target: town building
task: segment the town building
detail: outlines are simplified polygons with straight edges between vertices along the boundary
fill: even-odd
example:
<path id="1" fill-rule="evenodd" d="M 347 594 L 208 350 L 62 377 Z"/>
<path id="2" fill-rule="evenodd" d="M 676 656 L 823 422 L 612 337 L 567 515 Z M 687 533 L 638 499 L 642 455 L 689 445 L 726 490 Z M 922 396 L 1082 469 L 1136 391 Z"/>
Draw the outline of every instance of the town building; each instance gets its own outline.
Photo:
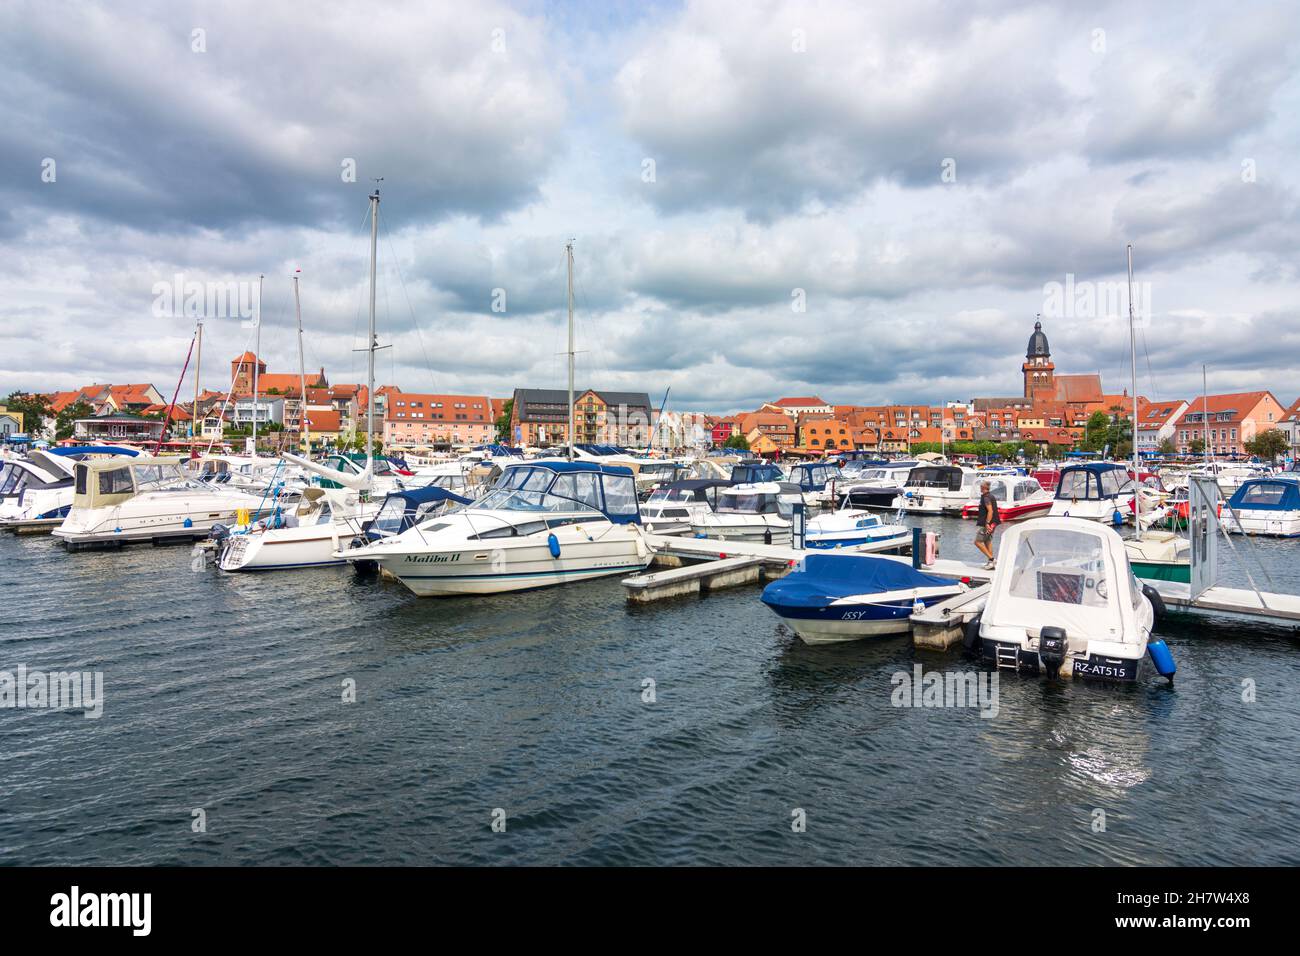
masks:
<path id="1" fill-rule="evenodd" d="M 1211 454 L 1224 457 L 1246 455 L 1244 443 L 1266 430 L 1281 426 L 1287 411 L 1268 390 L 1198 397 L 1191 400 L 1174 424 L 1174 440 L 1180 454 L 1192 454 L 1192 443 L 1199 438 Z"/>
<path id="2" fill-rule="evenodd" d="M 79 441 L 98 443 L 133 442 L 157 442 L 163 437 L 164 423 L 161 419 L 147 419 L 133 413 L 108 411 L 103 414 L 88 418 L 76 419 L 73 424 L 73 438 Z"/>
<path id="3" fill-rule="evenodd" d="M 816 396 L 805 397 L 785 397 L 763 405 L 758 411 L 781 413 L 796 419 L 805 414 L 833 414 L 833 406 Z"/>
<path id="4" fill-rule="evenodd" d="M 1289 453 L 1292 458 L 1300 456 L 1300 398 L 1297 398 L 1286 411 L 1279 427 L 1288 438 L 1290 449 Z"/>
<path id="5" fill-rule="evenodd" d="M 648 445 L 655 416 L 648 394 L 587 389 L 575 392 L 575 444 L 591 443 L 635 447 Z M 515 389 L 510 428 L 511 443 L 545 447 L 564 445 L 568 443 L 568 391 L 563 389 Z"/>
<path id="6" fill-rule="evenodd" d="M 23 427 L 24 416 L 21 412 L 11 411 L 4 405 L 0 403 L 0 439 L 6 439 L 14 435 L 24 434 Z"/>
<path id="7" fill-rule="evenodd" d="M 482 395 L 464 395 L 403 392 L 392 388 L 385 396 L 385 413 L 383 421 L 384 448 L 445 448 L 489 443 L 494 439 L 495 429 L 490 398 Z"/>
<path id="8" fill-rule="evenodd" d="M 1141 454 L 1156 454 L 1161 444 L 1167 440 L 1173 440 L 1176 430 L 1176 422 L 1189 407 L 1187 401 L 1179 400 L 1147 400 L 1138 404 L 1138 421 L 1135 428 L 1135 448 Z"/>

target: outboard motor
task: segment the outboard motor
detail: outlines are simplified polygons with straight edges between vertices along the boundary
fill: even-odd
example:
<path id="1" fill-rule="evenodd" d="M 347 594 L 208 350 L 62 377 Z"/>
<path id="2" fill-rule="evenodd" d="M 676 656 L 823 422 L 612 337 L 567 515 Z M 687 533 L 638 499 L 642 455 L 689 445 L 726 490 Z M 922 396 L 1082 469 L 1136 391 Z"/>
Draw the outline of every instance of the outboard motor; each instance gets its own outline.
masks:
<path id="1" fill-rule="evenodd" d="M 1043 665 L 1048 671 L 1048 677 L 1058 676 L 1061 665 L 1065 662 L 1068 650 L 1068 642 L 1066 632 L 1062 627 L 1046 626 L 1041 629 L 1039 639 L 1039 656 Z"/>
<path id="2" fill-rule="evenodd" d="M 209 535 L 210 539 L 214 541 L 220 542 L 229 537 L 231 532 L 229 526 L 220 523 L 216 523 L 211 526 Z"/>

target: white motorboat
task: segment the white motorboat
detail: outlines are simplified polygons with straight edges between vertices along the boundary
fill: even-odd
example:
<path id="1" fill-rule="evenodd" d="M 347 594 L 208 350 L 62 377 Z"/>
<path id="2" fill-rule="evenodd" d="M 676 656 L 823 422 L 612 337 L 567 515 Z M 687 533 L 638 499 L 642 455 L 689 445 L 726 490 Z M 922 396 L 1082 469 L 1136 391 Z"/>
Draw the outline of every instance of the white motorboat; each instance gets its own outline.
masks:
<path id="1" fill-rule="evenodd" d="M 918 463 L 914 461 L 906 461 L 864 466 L 851 478 L 846 477 L 839 485 L 839 493 L 850 507 L 889 510 L 897 510 L 897 500 L 903 492 L 903 487 L 908 476 Z"/>
<path id="2" fill-rule="evenodd" d="M 1221 515 L 1224 526 L 1231 532 L 1253 535 L 1288 537 L 1300 536 L 1300 474 L 1279 474 L 1264 478 L 1247 479 L 1232 495 Z"/>
<path id="3" fill-rule="evenodd" d="M 977 642 L 983 659 L 999 668 L 1126 682 L 1136 681 L 1146 659 L 1155 613 L 1149 594 L 1155 593 L 1139 583 L 1131 570 L 1122 539 L 1114 530 L 1097 521 L 1080 518 L 1047 516 L 1009 527 L 1003 532 L 986 606 L 967 632 L 969 649 Z M 1162 642 L 1151 654 L 1157 670 L 1172 679 L 1172 660 Z"/>
<path id="4" fill-rule="evenodd" d="M 720 491 L 714 512 L 701 515 L 692 521 L 691 530 L 694 536 L 721 540 L 746 541 L 785 545 L 792 544 L 794 507 L 796 503 L 802 504 L 802 496 L 797 486 L 782 482 L 769 481 L 756 483 L 735 485 Z"/>
<path id="5" fill-rule="evenodd" d="M 1112 462 L 1089 462 L 1065 467 L 1061 470 L 1049 514 L 1053 516 L 1081 518 L 1114 524 L 1121 524 L 1132 516 L 1133 482 L 1127 469 L 1122 465 Z"/>
<path id="6" fill-rule="evenodd" d="M 982 493 L 980 485 L 987 479 L 991 492 L 998 504 L 999 516 L 1003 522 L 1010 522 L 1046 514 L 1052 507 L 1053 495 L 1043 489 L 1037 479 L 1017 474 L 989 473 L 980 475 L 972 482 L 969 501 L 963 508 L 961 513 L 963 518 L 975 518 Z"/>
<path id="7" fill-rule="evenodd" d="M 1247 481 L 1268 476 L 1271 472 L 1267 467 L 1253 464 L 1212 461 L 1192 469 L 1188 474 L 1193 477 L 1209 477 L 1215 479 L 1225 500 L 1229 498 Z"/>
<path id="8" fill-rule="evenodd" d="M 641 506 L 641 519 L 647 531 L 664 534 L 676 534 L 689 532 L 693 522 L 711 513 L 714 509 L 720 492 L 731 486 L 728 481 L 720 479 L 688 479 L 673 482 L 655 489 Z"/>
<path id="9" fill-rule="evenodd" d="M 110 446 L 82 446 L 72 448 L 52 450 L 33 450 L 24 457 L 5 458 L 0 465 L 0 528 L 51 529 L 61 524 L 71 507 L 74 495 L 75 462 L 88 458 L 106 456 L 137 456 L 136 450 Z"/>
<path id="10" fill-rule="evenodd" d="M 896 550 L 910 545 L 912 541 L 912 529 L 908 526 L 885 524 L 879 516 L 862 509 L 844 507 L 807 520 L 805 530 L 805 544 L 808 549 L 833 549 L 871 545 L 878 551 Z"/>
<path id="11" fill-rule="evenodd" d="M 206 537 L 216 523 L 232 523 L 240 511 L 248 511 L 251 517 L 272 513 L 279 504 L 269 496 L 257 496 L 223 486 L 214 487 L 185 476 L 180 457 L 138 457 L 128 460 L 106 459 L 76 463 L 73 504 L 61 525 L 52 532 L 70 549 L 148 541 L 191 540 Z"/>
<path id="12" fill-rule="evenodd" d="M 335 555 L 350 561 L 373 561 L 420 597 L 492 594 L 550 586 L 645 569 L 652 557 L 642 535 L 633 475 L 629 468 L 585 462 L 542 460 L 507 467 L 495 489 L 468 507 L 423 522 L 395 536 Z"/>
<path id="13" fill-rule="evenodd" d="M 921 465 L 911 469 L 905 481 L 901 492 L 893 504 L 907 513 L 960 515 L 970 497 L 972 485 L 979 473 L 950 465 Z"/>

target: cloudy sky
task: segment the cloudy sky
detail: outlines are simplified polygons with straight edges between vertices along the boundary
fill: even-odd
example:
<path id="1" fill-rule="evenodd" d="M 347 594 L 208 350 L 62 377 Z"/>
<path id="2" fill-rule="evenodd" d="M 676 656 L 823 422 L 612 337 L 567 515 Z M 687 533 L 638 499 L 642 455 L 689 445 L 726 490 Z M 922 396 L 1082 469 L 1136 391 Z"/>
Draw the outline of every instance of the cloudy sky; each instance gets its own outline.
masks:
<path id="1" fill-rule="evenodd" d="M 1300 4 L 1073 2 L 626 2 L 210 3 L 57 4 L 8 0 L 0 13 L 0 394 L 130 380 L 174 389 L 196 323 L 157 300 L 163 286 L 263 281 L 261 352 L 273 371 L 297 370 L 290 276 L 300 268 L 307 364 L 342 382 L 363 380 L 368 258 L 367 191 L 382 176 L 378 282 L 379 378 L 408 390 L 508 394 L 515 387 L 564 385 L 565 240 L 575 238 L 579 386 L 648 391 L 677 410 L 729 411 L 785 394 L 817 394 L 832 402 L 932 402 L 1020 392 L 1019 362 L 1039 311 L 1060 372 L 1100 371 L 1108 391 L 1129 383 L 1125 243 L 1133 243 L 1139 296 L 1138 391 L 1163 398 L 1194 395 L 1206 362 L 1212 392 L 1268 388 L 1288 404 L 1300 390 Z M 221 388 L 253 333 L 230 312 L 205 320 L 203 385 Z"/>

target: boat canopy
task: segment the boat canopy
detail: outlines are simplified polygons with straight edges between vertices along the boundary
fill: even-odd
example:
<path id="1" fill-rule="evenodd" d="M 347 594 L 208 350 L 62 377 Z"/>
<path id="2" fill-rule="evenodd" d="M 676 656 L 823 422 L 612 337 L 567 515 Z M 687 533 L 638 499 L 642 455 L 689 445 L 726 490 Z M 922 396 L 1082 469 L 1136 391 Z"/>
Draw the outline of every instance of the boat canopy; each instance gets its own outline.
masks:
<path id="1" fill-rule="evenodd" d="M 841 598 L 920 588 L 954 586 L 951 579 L 923 573 L 902 562 L 874 556 L 808 554 L 790 574 L 768 585 L 761 596 L 765 604 L 779 603 L 783 607 L 822 608 L 832 601 Z"/>
<path id="2" fill-rule="evenodd" d="M 796 464 L 790 471 L 789 481 L 798 484 L 802 491 L 822 491 L 828 483 L 840 476 L 840 468 L 834 464 L 822 462 Z"/>
<path id="3" fill-rule="evenodd" d="M 1229 506 L 1233 509 L 1256 511 L 1300 511 L 1300 480 L 1289 476 L 1250 479 L 1243 483 L 1229 499 Z"/>
<path id="4" fill-rule="evenodd" d="M 1129 489 L 1132 480 L 1126 468 L 1120 464 L 1104 462 L 1091 462 L 1084 464 L 1067 466 L 1060 471 L 1055 490 L 1055 499 L 1071 501 L 1112 499 Z"/>
<path id="5" fill-rule="evenodd" d="M 1018 629 L 1036 637 L 1043 626 L 1064 627 L 1067 635 L 1114 642 L 1138 640 L 1137 611 L 1143 599 L 1141 587 L 1132 573 L 1120 536 L 1104 524 L 1079 518 L 1048 516 L 1006 528 L 998 552 L 998 570 L 993 579 L 982 620 L 991 626 Z"/>
<path id="6" fill-rule="evenodd" d="M 709 491 L 716 489 L 730 487 L 732 482 L 722 479 L 686 479 L 661 485 L 651 494 L 647 502 L 671 502 L 712 501 L 716 496 L 716 492 L 710 496 Z"/>
<path id="7" fill-rule="evenodd" d="M 366 537 L 371 540 L 398 535 L 419 523 L 428 515 L 449 504 L 470 504 L 471 500 L 439 487 L 426 487 L 390 493 L 385 499 L 376 515 L 365 527 Z"/>
<path id="8" fill-rule="evenodd" d="M 742 462 L 733 466 L 730 476 L 732 484 L 769 482 L 778 482 L 784 479 L 783 474 L 778 466 L 764 463 Z"/>
<path id="9" fill-rule="evenodd" d="M 544 460 L 511 465 L 504 470 L 494 489 L 474 504 L 475 508 L 523 511 L 599 511 L 614 523 L 639 523 L 640 517 L 633 473 L 630 468 L 587 461 Z"/>
<path id="10" fill-rule="evenodd" d="M 73 508 L 98 508 L 121 503 L 139 493 L 181 487 L 203 487 L 187 478 L 181 468 L 185 459 L 178 457 L 151 457 L 140 456 L 126 460 L 112 458 L 81 461 L 76 464 Z"/>
<path id="11" fill-rule="evenodd" d="M 82 445 L 49 449 L 47 453 L 62 456 L 110 455 L 135 457 L 140 454 L 139 450 L 118 446 Z"/>
<path id="12" fill-rule="evenodd" d="M 990 492 L 999 503 L 1013 503 L 1023 501 L 1044 490 L 1037 479 L 1018 475 L 980 473 L 971 488 L 970 501 L 978 501 L 982 494 L 980 486 L 986 481 L 990 484 Z"/>
<path id="13" fill-rule="evenodd" d="M 954 466 L 945 466 L 923 465 L 910 470 L 904 483 L 904 487 L 915 487 L 945 489 L 951 491 L 957 491 L 962 488 L 964 473 L 961 468 Z"/>

